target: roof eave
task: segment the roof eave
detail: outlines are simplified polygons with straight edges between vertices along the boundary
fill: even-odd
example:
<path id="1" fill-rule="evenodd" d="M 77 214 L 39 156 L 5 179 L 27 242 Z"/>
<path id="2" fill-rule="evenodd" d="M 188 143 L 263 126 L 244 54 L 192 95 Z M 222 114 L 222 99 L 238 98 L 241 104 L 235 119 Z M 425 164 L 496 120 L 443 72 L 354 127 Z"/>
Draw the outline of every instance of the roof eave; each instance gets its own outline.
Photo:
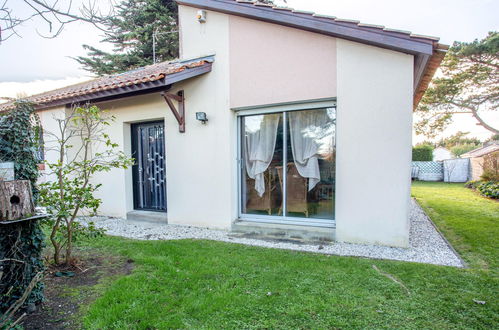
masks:
<path id="1" fill-rule="evenodd" d="M 379 47 L 409 54 L 414 55 L 414 87 L 413 91 L 414 97 L 413 101 L 416 108 L 431 80 L 436 70 L 443 58 L 442 54 L 449 46 L 438 44 L 438 38 L 418 35 L 396 30 L 389 29 L 379 26 L 374 27 L 356 22 L 351 22 L 323 16 L 311 13 L 305 13 L 285 8 L 274 8 L 267 6 L 255 6 L 253 2 L 248 1 L 218 0 L 176 0 L 179 4 L 262 21 L 300 29 Z"/>
<path id="2" fill-rule="evenodd" d="M 334 19 L 321 17 L 308 14 L 284 10 L 276 10 L 266 6 L 256 6 L 243 2 L 238 2 L 231 0 L 177 0 L 178 4 L 244 17 L 291 27 L 332 36 L 353 41 L 364 43 L 380 47 L 411 54 L 420 54 L 433 55 L 433 40 L 411 39 L 410 35 L 404 34 L 397 35 L 386 33 L 382 30 L 379 31 L 375 30 L 371 31 L 361 28 L 355 24 L 338 21 Z"/>
<path id="3" fill-rule="evenodd" d="M 212 68 L 212 61 L 196 67 L 184 69 L 182 71 L 167 75 L 163 78 L 157 80 L 108 89 L 98 91 L 77 96 L 61 97 L 58 99 L 47 102 L 34 101 L 34 106 L 36 110 L 41 110 L 58 106 L 78 104 L 89 102 L 93 102 L 93 103 L 134 96 L 168 90 L 175 83 L 185 80 L 210 72 Z M 12 109 L 8 107 L 2 109 L 2 104 L 0 104 L 0 112 L 6 111 Z"/>
<path id="4" fill-rule="evenodd" d="M 416 109 L 424 94 L 426 90 L 430 84 L 433 77 L 439 67 L 445 56 L 448 48 L 448 46 L 438 44 L 434 52 L 431 56 L 415 56 L 414 79 L 414 91 L 413 108 Z"/>

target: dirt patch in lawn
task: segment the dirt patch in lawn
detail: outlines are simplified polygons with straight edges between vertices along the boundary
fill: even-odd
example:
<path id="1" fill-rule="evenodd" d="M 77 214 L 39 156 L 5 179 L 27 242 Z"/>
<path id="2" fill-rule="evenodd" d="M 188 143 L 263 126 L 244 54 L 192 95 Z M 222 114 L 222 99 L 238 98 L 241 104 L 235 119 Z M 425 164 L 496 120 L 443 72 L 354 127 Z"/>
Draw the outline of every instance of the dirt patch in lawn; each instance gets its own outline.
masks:
<path id="1" fill-rule="evenodd" d="M 85 251 L 84 255 L 80 254 L 80 261 L 74 266 L 61 268 L 49 267 L 46 272 L 45 279 L 45 301 L 37 307 L 36 311 L 27 315 L 20 324 L 26 329 L 82 329 L 80 318 L 84 308 L 96 299 L 99 295 L 103 286 L 107 282 L 124 275 L 130 274 L 133 268 L 133 261 L 121 257 L 104 254 L 100 251 Z"/>

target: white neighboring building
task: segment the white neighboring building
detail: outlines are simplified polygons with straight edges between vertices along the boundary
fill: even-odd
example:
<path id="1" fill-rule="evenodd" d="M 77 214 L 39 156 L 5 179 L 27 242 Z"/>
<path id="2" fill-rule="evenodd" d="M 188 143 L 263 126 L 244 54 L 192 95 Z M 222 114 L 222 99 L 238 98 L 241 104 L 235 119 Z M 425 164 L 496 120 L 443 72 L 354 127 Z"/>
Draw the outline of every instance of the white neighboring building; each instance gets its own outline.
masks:
<path id="1" fill-rule="evenodd" d="M 438 147 L 433 150 L 433 161 L 441 161 L 455 158 L 451 152 L 447 149 L 443 147 Z"/>

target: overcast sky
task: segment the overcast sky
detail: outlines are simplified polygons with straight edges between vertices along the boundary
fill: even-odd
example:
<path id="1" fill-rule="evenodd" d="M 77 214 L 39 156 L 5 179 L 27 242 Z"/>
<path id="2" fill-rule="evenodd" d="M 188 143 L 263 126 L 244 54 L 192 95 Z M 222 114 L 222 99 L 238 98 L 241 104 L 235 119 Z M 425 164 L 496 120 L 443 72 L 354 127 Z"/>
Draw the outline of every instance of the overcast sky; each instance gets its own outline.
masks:
<path id="1" fill-rule="evenodd" d="M 499 30 L 499 0 L 420 0 L 416 1 L 400 0 L 288 0 L 287 5 L 294 8 L 350 19 L 355 19 L 363 22 L 382 25 L 392 28 L 411 31 L 415 33 L 441 37 L 441 43 L 450 44 L 455 40 L 468 41 L 486 36 L 488 31 Z M 102 32 L 93 27 L 83 23 L 73 23 L 67 26 L 60 36 L 53 39 L 45 39 L 38 34 L 47 32 L 47 26 L 40 20 L 26 22 L 18 31 L 22 38 L 13 37 L 0 45 L 0 96 L 14 96 L 20 92 L 31 94 L 51 89 L 90 78 L 90 74 L 80 68 L 78 63 L 70 58 L 86 54 L 81 44 L 88 44 L 108 50 L 112 48 L 108 45 L 100 43 Z M 20 15 L 26 15 L 29 8 L 24 5 L 22 1 L 9 0 L 9 2 Z M 63 2 L 70 0 L 59 0 Z"/>

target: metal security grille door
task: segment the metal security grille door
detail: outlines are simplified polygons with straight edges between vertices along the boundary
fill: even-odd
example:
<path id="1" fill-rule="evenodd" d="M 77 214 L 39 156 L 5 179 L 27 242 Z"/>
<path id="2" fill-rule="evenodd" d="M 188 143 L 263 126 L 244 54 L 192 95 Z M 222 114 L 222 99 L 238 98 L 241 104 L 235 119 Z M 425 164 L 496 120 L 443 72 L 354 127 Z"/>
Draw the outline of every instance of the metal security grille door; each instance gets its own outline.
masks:
<path id="1" fill-rule="evenodd" d="M 132 150 L 135 163 L 133 167 L 134 199 L 134 209 L 157 211 L 166 211 L 166 166 L 165 149 L 164 126 L 164 122 L 152 122 L 132 125 Z"/>

